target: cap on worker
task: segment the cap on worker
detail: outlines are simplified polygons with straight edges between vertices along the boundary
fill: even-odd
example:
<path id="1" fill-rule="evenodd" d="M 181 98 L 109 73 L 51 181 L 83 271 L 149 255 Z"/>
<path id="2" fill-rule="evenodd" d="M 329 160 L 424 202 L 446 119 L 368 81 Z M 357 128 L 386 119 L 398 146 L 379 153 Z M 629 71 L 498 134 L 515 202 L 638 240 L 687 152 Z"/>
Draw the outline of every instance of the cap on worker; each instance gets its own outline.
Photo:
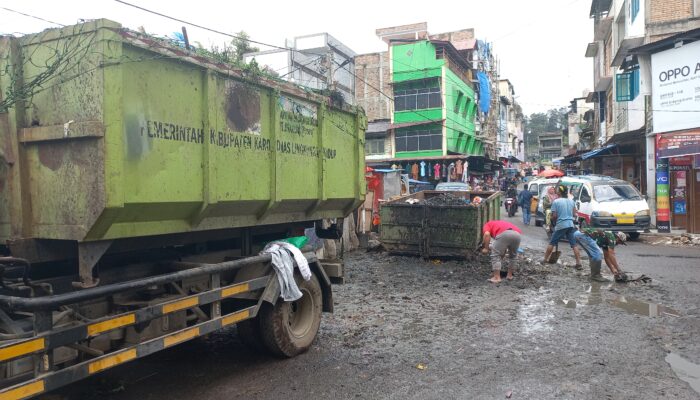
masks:
<path id="1" fill-rule="evenodd" d="M 627 237 L 627 236 L 624 232 L 620 231 L 619 230 L 616 234 L 616 236 L 621 245 L 622 244 L 626 245 Z"/>
<path id="2" fill-rule="evenodd" d="M 566 186 L 562 185 L 559 185 L 557 188 L 558 193 L 562 196 L 566 196 L 567 194 L 567 190 Z"/>

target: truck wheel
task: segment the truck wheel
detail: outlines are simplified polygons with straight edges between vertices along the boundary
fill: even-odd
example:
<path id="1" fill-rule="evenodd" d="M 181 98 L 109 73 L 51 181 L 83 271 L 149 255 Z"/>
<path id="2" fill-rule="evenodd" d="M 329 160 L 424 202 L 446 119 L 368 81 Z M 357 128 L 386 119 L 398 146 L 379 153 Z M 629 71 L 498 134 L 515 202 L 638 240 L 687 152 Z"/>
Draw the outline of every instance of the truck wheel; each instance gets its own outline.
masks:
<path id="1" fill-rule="evenodd" d="M 258 317 L 239 322 L 236 326 L 239 339 L 240 339 L 243 345 L 255 351 L 260 352 L 264 351 L 266 347 L 262 340 L 261 335 L 260 322 Z"/>
<path id="2" fill-rule="evenodd" d="M 640 237 L 640 233 L 638 232 L 629 232 L 628 234 L 630 238 L 630 239 L 635 240 L 639 238 Z"/>
<path id="3" fill-rule="evenodd" d="M 261 338 L 266 348 L 274 355 L 281 357 L 293 357 L 308 350 L 313 342 L 319 330 L 322 310 L 322 297 L 321 288 L 316 276 L 312 274 L 310 281 L 305 281 L 299 276 L 295 274 L 295 279 L 299 288 L 303 295 L 299 300 L 292 302 L 285 302 L 280 300 L 273 306 L 265 303 L 260 312 L 260 320 Z"/>

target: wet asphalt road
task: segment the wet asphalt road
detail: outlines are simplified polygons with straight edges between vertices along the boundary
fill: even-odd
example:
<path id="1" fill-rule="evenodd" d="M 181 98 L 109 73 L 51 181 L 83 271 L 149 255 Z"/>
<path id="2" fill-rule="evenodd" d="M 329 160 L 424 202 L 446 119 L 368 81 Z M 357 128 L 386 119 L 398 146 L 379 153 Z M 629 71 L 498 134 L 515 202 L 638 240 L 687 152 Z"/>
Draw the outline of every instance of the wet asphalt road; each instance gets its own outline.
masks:
<path id="1" fill-rule="evenodd" d="M 591 284 L 585 274 L 562 265 L 544 266 L 528 261 L 541 259 L 545 238 L 542 228 L 524 227 L 525 256 L 515 280 L 495 286 L 486 282 L 489 267 L 483 262 L 433 262 L 381 253 L 354 252 L 346 257 L 347 284 L 335 287 L 336 313 L 325 314 L 318 340 L 309 352 L 288 361 L 252 353 L 238 342 L 234 328 L 114 369 L 46 397 L 50 398 L 101 399 L 345 399 L 503 399 L 510 393 L 512 399 L 655 399 L 659 398 L 700 399 L 700 248 L 670 248 L 636 242 L 617 250 L 624 270 L 647 274 L 655 280 L 647 285 Z M 564 264 L 572 262 L 570 251 L 562 247 Z"/>

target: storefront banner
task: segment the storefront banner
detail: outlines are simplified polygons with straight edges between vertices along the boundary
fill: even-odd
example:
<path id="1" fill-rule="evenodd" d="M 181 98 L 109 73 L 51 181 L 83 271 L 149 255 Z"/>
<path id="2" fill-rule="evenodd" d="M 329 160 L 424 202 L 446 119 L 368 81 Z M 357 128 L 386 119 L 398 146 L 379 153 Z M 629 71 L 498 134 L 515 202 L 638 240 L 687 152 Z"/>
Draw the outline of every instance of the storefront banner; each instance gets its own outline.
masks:
<path id="1" fill-rule="evenodd" d="M 675 157 L 700 154 L 700 129 L 696 129 L 694 130 L 670 133 L 657 134 L 657 147 L 658 157 L 663 158 Z"/>
<path id="2" fill-rule="evenodd" d="M 697 96 L 700 91 L 700 40 L 680 47 L 659 52 L 651 55 L 653 120 L 653 129 L 655 133 L 666 132 L 700 127 L 700 101 Z"/>
<path id="3" fill-rule="evenodd" d="M 664 158 L 658 158 L 656 166 L 656 190 L 657 228 L 658 232 L 670 232 L 670 199 L 669 192 L 670 188 L 669 184 L 668 159 Z"/>

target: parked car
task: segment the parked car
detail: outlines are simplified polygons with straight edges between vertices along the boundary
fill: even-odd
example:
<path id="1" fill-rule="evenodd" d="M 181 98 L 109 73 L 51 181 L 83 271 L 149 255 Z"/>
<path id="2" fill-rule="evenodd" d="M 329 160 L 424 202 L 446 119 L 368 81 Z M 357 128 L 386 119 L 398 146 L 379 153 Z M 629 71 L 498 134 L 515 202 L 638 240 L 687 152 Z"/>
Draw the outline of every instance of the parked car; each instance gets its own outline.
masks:
<path id="1" fill-rule="evenodd" d="M 578 211 L 578 221 L 581 227 L 587 226 L 625 232 L 633 239 L 639 238 L 640 233 L 649 229 L 651 220 L 649 207 L 646 200 L 633 185 L 625 181 L 616 179 L 598 179 L 587 177 L 583 179 L 575 178 L 568 179 L 580 179 L 582 183 L 574 198 Z"/>
<path id="2" fill-rule="evenodd" d="M 470 191 L 470 188 L 468 184 L 461 182 L 441 182 L 436 185 L 435 190 L 442 191 Z"/>

